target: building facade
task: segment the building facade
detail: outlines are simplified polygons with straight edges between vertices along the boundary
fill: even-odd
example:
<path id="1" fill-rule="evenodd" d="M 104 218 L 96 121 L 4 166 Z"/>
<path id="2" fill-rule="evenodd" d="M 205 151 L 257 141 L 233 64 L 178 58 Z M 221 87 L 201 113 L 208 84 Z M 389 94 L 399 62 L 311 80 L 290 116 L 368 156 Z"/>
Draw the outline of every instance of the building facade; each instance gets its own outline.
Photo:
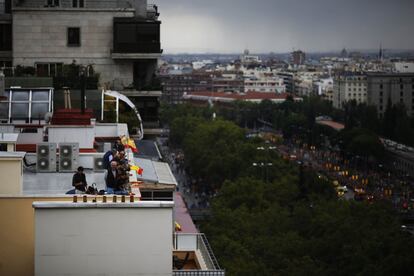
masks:
<path id="1" fill-rule="evenodd" d="M 100 73 L 100 85 L 109 87 L 116 90 L 122 90 L 128 88 L 142 89 L 150 84 L 157 65 L 157 61 L 161 54 L 160 43 L 160 23 L 157 19 L 157 7 L 147 7 L 147 1 L 117 1 L 113 0 L 99 1 L 80 1 L 58 0 L 53 1 L 34 0 L 30 1 L 17 1 L 12 11 L 13 23 L 12 29 L 13 47 L 12 65 L 33 66 L 38 74 L 45 72 L 50 76 L 58 75 L 62 64 L 69 64 L 74 63 L 86 66 L 92 65 L 95 72 Z"/>
<path id="2" fill-rule="evenodd" d="M 379 116 L 383 116 L 389 100 L 392 105 L 400 104 L 404 105 L 408 115 L 413 116 L 414 114 L 414 73 L 367 73 L 368 96 L 367 100 L 369 105 L 376 106 Z"/>
<path id="3" fill-rule="evenodd" d="M 341 75 L 334 77 L 333 98 L 333 106 L 336 108 L 342 108 L 344 103 L 354 100 L 358 103 L 367 103 L 368 94 L 367 87 L 367 79 L 366 75 L 358 73 L 349 73 Z"/>

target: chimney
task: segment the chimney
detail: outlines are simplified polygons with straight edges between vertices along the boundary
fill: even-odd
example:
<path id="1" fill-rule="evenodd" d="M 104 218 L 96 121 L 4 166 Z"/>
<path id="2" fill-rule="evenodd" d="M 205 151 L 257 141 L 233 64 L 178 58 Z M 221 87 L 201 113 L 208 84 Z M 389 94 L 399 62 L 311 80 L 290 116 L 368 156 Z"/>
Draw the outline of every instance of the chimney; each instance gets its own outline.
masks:
<path id="1" fill-rule="evenodd" d="M 147 0 L 133 0 L 133 4 L 135 9 L 135 17 L 137 18 L 146 19 L 147 17 Z"/>

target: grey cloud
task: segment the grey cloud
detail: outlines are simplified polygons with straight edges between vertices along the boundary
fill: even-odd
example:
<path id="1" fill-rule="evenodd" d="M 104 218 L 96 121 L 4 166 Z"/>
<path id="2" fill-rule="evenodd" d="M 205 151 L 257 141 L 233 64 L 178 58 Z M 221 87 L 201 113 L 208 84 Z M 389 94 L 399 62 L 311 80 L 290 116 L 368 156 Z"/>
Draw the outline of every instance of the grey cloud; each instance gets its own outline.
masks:
<path id="1" fill-rule="evenodd" d="M 255 0 L 153 0 L 159 7 L 162 22 L 162 39 L 163 47 L 167 53 L 184 51 L 191 52 L 238 52 L 247 47 L 256 52 L 278 52 L 289 51 L 293 48 L 300 48 L 306 51 L 315 51 L 338 50 L 344 47 L 356 49 L 368 49 L 377 48 L 380 42 L 387 48 L 402 49 L 414 49 L 414 38 L 412 31 L 414 24 L 412 13 L 414 6 L 414 0 Z"/>

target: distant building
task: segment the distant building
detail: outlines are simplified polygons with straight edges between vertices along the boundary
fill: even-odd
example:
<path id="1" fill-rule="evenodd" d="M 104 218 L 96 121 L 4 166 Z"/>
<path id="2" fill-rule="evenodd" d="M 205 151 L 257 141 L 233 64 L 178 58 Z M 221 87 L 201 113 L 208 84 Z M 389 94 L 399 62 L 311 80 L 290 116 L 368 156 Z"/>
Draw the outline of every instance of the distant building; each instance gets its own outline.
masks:
<path id="1" fill-rule="evenodd" d="M 347 73 L 334 77 L 333 94 L 333 106 L 337 108 L 342 108 L 344 103 L 354 100 L 358 103 L 367 103 L 367 77 L 361 73 L 347 72 Z"/>
<path id="2" fill-rule="evenodd" d="M 286 89 L 286 93 L 294 93 L 295 91 L 295 84 L 294 77 L 295 79 L 295 74 L 290 72 L 277 72 L 279 73 L 275 74 L 283 79 L 283 84 L 285 85 Z"/>
<path id="3" fill-rule="evenodd" d="M 292 59 L 292 63 L 297 66 L 302 65 L 304 64 L 306 59 L 306 55 L 304 51 L 299 50 L 291 53 Z"/>
<path id="4" fill-rule="evenodd" d="M 224 92 L 239 93 L 243 93 L 244 91 L 244 82 L 243 73 L 239 71 L 237 72 L 224 72 L 220 74 L 213 77 L 212 84 L 212 90 L 215 92 Z"/>
<path id="5" fill-rule="evenodd" d="M 240 60 L 242 64 L 242 65 L 246 66 L 259 64 L 262 62 L 259 57 L 260 56 L 255 55 L 251 55 L 249 51 L 249 50 L 246 49 L 242 55 L 240 56 Z"/>
<path id="6" fill-rule="evenodd" d="M 286 89 L 282 78 L 272 77 L 264 77 L 260 78 L 254 77 L 249 77 L 251 78 L 246 78 L 244 81 L 244 92 L 252 91 L 253 92 L 281 93 L 285 93 Z"/>
<path id="7" fill-rule="evenodd" d="M 344 47 L 343 50 L 341 52 L 340 56 L 343 58 L 347 58 L 348 57 L 348 53 L 346 49 Z"/>
<path id="8" fill-rule="evenodd" d="M 402 73 L 414 73 L 414 62 L 395 62 L 394 64 L 394 68 L 395 72 Z"/>
<path id="9" fill-rule="evenodd" d="M 376 106 L 379 116 L 382 116 L 385 112 L 388 101 L 390 100 L 393 105 L 399 104 L 403 104 L 405 107 L 408 115 L 413 116 L 414 114 L 414 73 L 367 73 L 368 98 L 367 99 L 369 105 Z"/>
<path id="10" fill-rule="evenodd" d="M 268 100 L 277 103 L 281 103 L 285 101 L 290 96 L 286 93 L 282 94 L 269 93 L 255 92 L 249 92 L 241 94 L 228 93 L 218 92 L 195 92 L 184 95 L 183 98 L 185 101 L 197 106 L 204 106 L 210 104 L 227 105 L 233 102 L 238 101 L 252 102 L 259 103 L 264 100 Z M 293 101 L 302 101 L 303 99 L 299 97 L 293 97 Z"/>
<path id="11" fill-rule="evenodd" d="M 163 90 L 162 100 L 168 103 L 173 104 L 177 104 L 182 103 L 182 97 L 184 93 L 194 92 L 201 91 L 212 91 L 212 74 L 208 72 L 196 72 L 196 71 L 190 74 L 172 75 L 166 75 L 161 77 L 161 81 Z"/>

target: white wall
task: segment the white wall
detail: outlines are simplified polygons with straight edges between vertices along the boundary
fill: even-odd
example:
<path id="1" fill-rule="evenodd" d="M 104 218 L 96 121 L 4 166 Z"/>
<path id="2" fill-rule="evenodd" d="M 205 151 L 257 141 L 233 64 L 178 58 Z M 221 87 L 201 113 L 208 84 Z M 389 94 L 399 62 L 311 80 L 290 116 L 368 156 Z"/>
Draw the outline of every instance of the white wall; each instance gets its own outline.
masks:
<path id="1" fill-rule="evenodd" d="M 19 135 L 17 140 L 17 144 L 33 144 L 42 143 L 43 141 L 43 129 L 41 128 L 39 128 L 37 133 L 19 133 Z"/>
<path id="2" fill-rule="evenodd" d="M 75 127 L 69 126 L 50 126 L 48 129 L 49 134 L 48 137 L 48 141 L 51 143 L 79 143 L 79 148 L 92 149 L 93 147 L 95 131 L 93 126 L 79 126 Z"/>
<path id="3" fill-rule="evenodd" d="M 164 208 L 144 208 L 138 207 L 147 203 L 135 203 L 133 208 L 70 208 L 35 209 L 35 275 L 53 276 L 66 275 L 172 275 L 172 235 L 173 231 L 172 212 L 173 203 L 166 203 L 171 206 Z M 66 203 L 66 205 L 79 206 L 83 203 Z M 121 205 L 129 205 L 129 203 L 117 203 Z"/>
<path id="4" fill-rule="evenodd" d="M 123 135 L 128 136 L 129 136 L 127 124 L 96 124 L 95 127 L 95 136 L 98 137 L 118 137 Z"/>

